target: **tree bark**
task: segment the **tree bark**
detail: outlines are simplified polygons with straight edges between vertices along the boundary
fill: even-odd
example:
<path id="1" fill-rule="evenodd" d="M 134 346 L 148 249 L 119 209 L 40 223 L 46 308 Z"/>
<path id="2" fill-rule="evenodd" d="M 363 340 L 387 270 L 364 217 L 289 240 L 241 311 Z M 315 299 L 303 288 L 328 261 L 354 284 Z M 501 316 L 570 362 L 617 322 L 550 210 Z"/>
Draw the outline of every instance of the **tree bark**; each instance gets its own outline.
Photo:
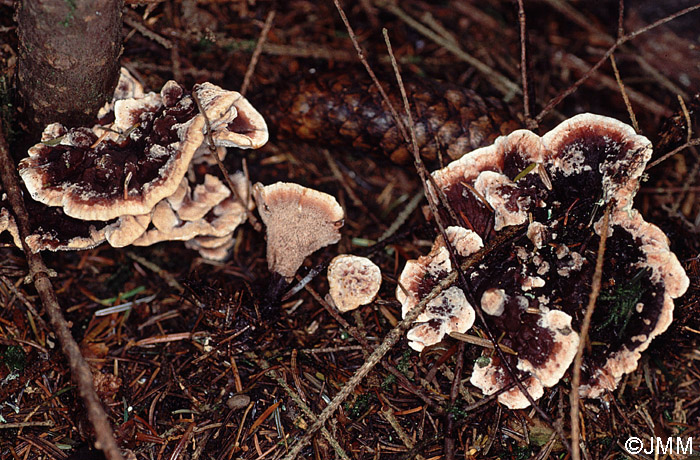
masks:
<path id="1" fill-rule="evenodd" d="M 119 72 L 118 59 L 122 50 L 122 14 L 123 0 L 18 0 L 16 7 L 16 20 L 18 24 L 19 52 L 17 85 L 30 132 L 36 133 L 42 130 L 46 124 L 57 121 L 67 126 L 91 125 L 98 109 L 110 99 L 117 83 Z"/>

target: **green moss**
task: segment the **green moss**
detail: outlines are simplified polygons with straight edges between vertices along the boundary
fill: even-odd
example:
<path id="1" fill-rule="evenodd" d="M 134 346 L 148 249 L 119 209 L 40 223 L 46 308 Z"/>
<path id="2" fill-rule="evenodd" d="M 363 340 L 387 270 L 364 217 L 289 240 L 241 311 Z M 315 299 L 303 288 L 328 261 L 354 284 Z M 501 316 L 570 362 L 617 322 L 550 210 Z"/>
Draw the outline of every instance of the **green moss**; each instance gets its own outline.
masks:
<path id="1" fill-rule="evenodd" d="M 355 420 L 360 418 L 367 410 L 373 401 L 374 395 L 369 393 L 364 393 L 356 396 L 353 403 L 348 402 L 344 405 L 349 418 Z"/>
<path id="2" fill-rule="evenodd" d="M 642 269 L 628 282 L 623 284 L 617 285 L 614 288 L 600 294 L 600 300 L 609 303 L 607 315 L 607 320 L 596 329 L 601 330 L 612 325 L 618 336 L 621 336 L 626 328 L 637 304 L 643 296 L 646 290 L 642 282 L 644 279 L 648 278 L 649 269 Z"/>
<path id="3" fill-rule="evenodd" d="M 2 354 L 2 358 L 5 364 L 11 372 L 17 371 L 21 371 L 25 368 L 26 364 L 26 354 L 20 346 L 8 346 Z"/>
<path id="4" fill-rule="evenodd" d="M 68 12 L 64 20 L 60 23 L 63 27 L 67 28 L 75 18 L 75 12 L 77 8 L 75 0 L 64 0 L 68 8 Z"/>

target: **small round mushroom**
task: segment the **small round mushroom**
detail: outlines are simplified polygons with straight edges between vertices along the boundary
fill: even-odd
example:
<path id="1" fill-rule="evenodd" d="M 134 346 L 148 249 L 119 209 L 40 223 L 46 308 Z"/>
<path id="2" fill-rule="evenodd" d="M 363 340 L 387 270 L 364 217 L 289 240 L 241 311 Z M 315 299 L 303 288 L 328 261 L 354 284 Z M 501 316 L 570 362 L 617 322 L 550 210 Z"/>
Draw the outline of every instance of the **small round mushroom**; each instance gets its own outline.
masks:
<path id="1" fill-rule="evenodd" d="M 210 83 L 206 82 L 195 86 L 193 90 L 200 102 L 209 119 L 215 150 L 221 160 L 226 156 L 226 147 L 234 147 L 244 149 L 256 149 L 264 145 L 269 137 L 268 128 L 261 114 L 238 92 L 225 90 Z M 195 153 L 192 163 L 196 164 L 201 163 L 216 164 L 206 140 Z"/>
<path id="2" fill-rule="evenodd" d="M 340 240 L 339 228 L 343 226 L 344 212 L 333 196 L 293 183 L 280 182 L 267 186 L 257 183 L 252 190 L 261 217 L 266 226 L 267 248 L 267 259 L 269 269 L 290 281 L 306 258 L 320 248 L 336 243 Z"/>
<path id="3" fill-rule="evenodd" d="M 483 311 L 487 314 L 493 316 L 499 316 L 503 314 L 506 302 L 508 300 L 508 296 L 503 289 L 495 288 L 489 288 L 482 295 L 480 304 Z"/>
<path id="4" fill-rule="evenodd" d="M 329 265 L 327 273 L 329 285 L 329 294 L 337 308 L 342 312 L 350 311 L 373 301 L 379 290 L 382 281 L 380 268 L 366 257 L 343 254 L 335 257 Z"/>

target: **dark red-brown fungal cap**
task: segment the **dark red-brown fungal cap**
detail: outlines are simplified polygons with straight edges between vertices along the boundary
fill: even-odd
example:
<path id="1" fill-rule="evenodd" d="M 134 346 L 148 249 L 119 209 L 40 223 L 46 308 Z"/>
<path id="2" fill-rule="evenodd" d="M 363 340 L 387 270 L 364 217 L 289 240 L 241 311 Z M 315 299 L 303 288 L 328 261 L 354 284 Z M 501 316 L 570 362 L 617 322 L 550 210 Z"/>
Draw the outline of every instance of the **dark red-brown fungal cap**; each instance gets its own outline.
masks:
<path id="1" fill-rule="evenodd" d="M 571 197 L 573 193 L 590 193 L 590 188 L 602 187 L 602 198 L 606 203 L 613 199 L 619 207 L 631 207 L 633 198 L 639 184 L 639 179 L 652 153 L 651 142 L 645 137 L 637 134 L 631 126 L 613 118 L 588 113 L 575 116 L 563 122 L 541 138 L 547 152 L 547 168 L 550 174 L 564 177 L 579 176 L 577 188 L 568 192 Z"/>
<path id="2" fill-rule="evenodd" d="M 335 257 L 329 265 L 327 272 L 329 287 L 329 295 L 336 307 L 342 312 L 350 311 L 373 301 L 380 288 L 382 279 L 380 268 L 368 258 L 346 254 L 342 254 Z"/>
<path id="3" fill-rule="evenodd" d="M 464 333 L 473 326 L 475 318 L 475 312 L 461 289 L 453 286 L 445 290 L 429 302 L 423 312 L 416 318 L 415 325 L 407 334 L 410 346 L 417 351 L 422 351 L 423 348 L 440 342 L 447 333 L 454 332 Z M 433 288 L 453 270 L 449 252 L 442 238 L 438 236 L 429 254 L 420 257 L 416 260 L 409 260 L 399 278 L 395 296 L 402 305 L 402 316 L 405 317 L 409 311 L 416 307 L 422 298 L 431 292 Z M 448 227 L 445 233 L 459 256 L 466 257 L 478 251 L 483 245 L 481 238 L 475 232 L 459 227 Z"/>
<path id="4" fill-rule="evenodd" d="M 588 338 L 597 345 L 584 355 L 581 392 L 585 396 L 596 396 L 616 385 L 621 375 L 634 369 L 639 355 L 653 338 L 668 327 L 673 306 L 672 299 L 682 294 L 687 286 L 687 279 L 660 230 L 642 220 L 631 206 L 644 166 L 651 153 L 649 141 L 621 122 L 597 115 L 583 114 L 566 121 L 541 138 L 521 130 L 497 140 L 495 144 L 468 154 L 434 174 L 437 185 L 441 187 L 464 225 L 474 229 L 486 240 L 493 238 L 499 228 L 518 223 L 529 223 L 526 234 L 507 245 L 498 246 L 480 265 L 470 267 L 465 274 L 471 281 L 475 297 L 481 299 L 486 321 L 504 345 L 516 351 L 519 357 L 506 357 L 521 377 L 528 377 L 521 361 L 542 362 L 550 351 L 547 345 L 549 335 L 541 332 L 535 319 L 550 311 L 561 311 L 570 317 L 573 330 L 580 328 L 591 287 L 604 202 L 610 205 L 612 231 L 606 245 L 602 291 L 597 304 Z M 500 362 L 488 374 L 506 376 Z M 532 393 L 538 393 L 539 377 L 532 376 Z"/>
<path id="5" fill-rule="evenodd" d="M 257 183 L 252 190 L 261 217 L 266 226 L 267 248 L 267 260 L 270 271 L 277 273 L 288 279 L 292 278 L 307 256 L 319 249 L 339 241 L 340 237 L 339 229 L 343 226 L 344 212 L 333 196 L 293 183 L 280 182 L 267 186 Z"/>
<path id="6" fill-rule="evenodd" d="M 537 198 L 539 191 L 521 187 L 514 182 L 520 172 L 531 169 L 530 175 L 536 172 L 532 166 L 542 163 L 546 151 L 539 137 L 528 130 L 517 130 L 507 136 L 498 138 L 494 144 L 473 151 L 452 162 L 445 167 L 432 173 L 435 183 L 445 194 L 449 203 L 457 215 L 463 219 L 462 225 L 476 231 L 483 239 L 493 228 L 497 231 L 505 226 L 524 223 L 529 207 L 541 205 L 541 201 Z M 430 192 L 437 197 L 435 191 Z"/>
<path id="7" fill-rule="evenodd" d="M 611 351 L 604 362 L 597 362 L 598 366 L 587 365 L 590 378 L 579 390 L 582 397 L 597 397 L 616 388 L 622 376 L 635 370 L 642 353 L 655 337 L 666 331 L 672 321 L 674 305 L 673 299 L 677 298 L 684 294 L 689 285 L 689 279 L 677 258 L 670 250 L 667 237 L 659 228 L 645 221 L 637 210 L 617 210 L 611 216 L 610 224 L 611 239 L 620 236 L 615 233 L 627 233 L 639 250 L 636 260 L 632 259 L 629 263 L 631 269 L 641 276 L 630 289 L 626 290 L 622 287 L 618 293 L 613 290 L 612 296 L 617 295 L 627 297 L 615 299 L 619 303 L 627 303 L 623 306 L 612 304 L 614 308 L 626 307 L 623 329 L 627 329 L 625 333 L 626 339 L 616 341 L 621 342 L 614 348 L 607 344 Z M 596 223 L 596 233 L 602 232 L 602 221 Z M 603 296 L 605 300 L 609 295 L 604 292 Z"/>
<path id="8" fill-rule="evenodd" d="M 140 99 L 116 100 L 114 127 L 122 131 L 122 137 L 108 136 L 98 142 L 102 129 L 75 128 L 49 142 L 45 141 L 29 149 L 29 156 L 20 162 L 20 173 L 30 194 L 34 199 L 50 206 L 62 206 L 66 215 L 86 220 L 109 220 L 120 216 L 148 214 L 157 202 L 171 195 L 177 188 L 185 174 L 195 151 L 202 143 L 204 120 L 197 112 L 196 105 L 177 84 L 167 82 L 159 96 L 162 102 L 159 106 L 157 95 L 150 94 Z M 56 134 L 56 127 L 49 125 L 45 133 Z"/>
<path id="9" fill-rule="evenodd" d="M 560 311 L 552 310 L 545 313 L 534 314 L 522 312 L 531 317 L 522 324 L 520 332 L 522 339 L 531 342 L 526 349 L 520 352 L 517 361 L 516 372 L 520 371 L 518 378 L 524 377 L 523 384 L 535 401 L 543 395 L 544 388 L 553 386 L 561 379 L 575 357 L 579 341 L 579 335 L 571 329 L 571 317 Z M 484 357 L 485 362 L 477 360 L 470 381 L 487 395 L 492 394 L 514 383 L 511 377 L 499 359 Z M 498 401 L 512 409 L 521 409 L 529 406 L 529 401 L 517 386 L 499 394 Z M 531 320 L 537 318 L 536 323 Z"/>
<path id="10" fill-rule="evenodd" d="M 117 222 L 85 221 L 66 216 L 60 208 L 48 207 L 40 203 L 27 199 L 25 203 L 30 219 L 32 233 L 26 237 L 26 241 L 31 251 L 35 253 L 44 250 L 56 251 L 63 250 L 73 250 L 90 249 L 99 245 L 106 241 L 106 227 Z"/>

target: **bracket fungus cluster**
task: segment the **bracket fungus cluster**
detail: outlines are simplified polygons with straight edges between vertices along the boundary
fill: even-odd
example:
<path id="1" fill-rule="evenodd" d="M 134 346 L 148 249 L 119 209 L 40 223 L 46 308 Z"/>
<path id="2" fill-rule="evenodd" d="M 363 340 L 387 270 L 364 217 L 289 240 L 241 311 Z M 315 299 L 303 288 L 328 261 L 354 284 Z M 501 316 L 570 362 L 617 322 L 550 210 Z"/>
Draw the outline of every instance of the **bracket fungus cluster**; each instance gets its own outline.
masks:
<path id="1" fill-rule="evenodd" d="M 442 203 L 440 213 L 444 220 L 455 214 L 461 220 L 446 232 L 469 286 L 454 284 L 429 302 L 408 336 L 410 346 L 418 350 L 440 341 L 447 332 L 463 332 L 472 326 L 475 308 L 480 308 L 488 327 L 503 347 L 515 352 L 504 356 L 508 365 L 490 349 L 475 363 L 471 381 L 487 395 L 498 393 L 498 401 L 511 408 L 526 408 L 530 403 L 512 379 L 517 378 L 534 400 L 542 396 L 545 387 L 555 386 L 572 363 L 580 340 L 579 333 L 591 289 L 600 236 L 607 231 L 601 290 L 595 308 L 583 358 L 581 397 L 598 397 L 615 388 L 624 374 L 634 371 L 642 351 L 670 325 L 675 299 L 684 293 L 690 282 L 661 230 L 644 220 L 632 204 L 643 170 L 652 153 L 651 143 L 623 122 L 597 115 L 583 114 L 567 120 L 542 137 L 523 129 L 497 139 L 493 145 L 475 150 L 432 174 L 435 183 L 443 193 L 430 192 L 445 197 L 452 213 Z M 408 262 L 399 279 L 396 295 L 403 306 L 404 316 L 455 270 L 442 237 L 438 237 L 429 254 Z M 500 242 L 476 263 L 466 260 L 482 246 L 482 242 Z M 506 239 L 502 230 L 519 226 L 519 230 Z M 604 213 L 609 213 L 608 226 L 604 228 Z"/>
<path id="2" fill-rule="evenodd" d="M 268 139 L 267 127 L 261 115 L 237 92 L 224 90 L 210 83 L 196 84 L 191 93 L 175 82 L 169 80 L 158 93 L 145 93 L 139 83 L 123 68 L 113 101 L 100 110 L 96 126 L 67 129 L 57 122 L 47 126 L 39 143 L 29 149 L 29 156 L 19 163 L 20 174 L 31 197 L 46 206 L 55 218 L 46 223 L 41 220 L 27 240 L 32 251 L 91 248 L 105 241 L 117 248 L 131 244 L 143 246 L 166 240 L 182 240 L 208 258 L 222 259 L 233 242 L 233 232 L 246 218 L 247 209 L 241 197 L 247 197 L 248 184 L 240 172 L 230 177 L 238 190 L 235 196 L 207 165 L 215 164 L 206 133 L 210 129 L 216 154 L 222 157 L 229 146 L 247 149 L 261 147 Z"/>

